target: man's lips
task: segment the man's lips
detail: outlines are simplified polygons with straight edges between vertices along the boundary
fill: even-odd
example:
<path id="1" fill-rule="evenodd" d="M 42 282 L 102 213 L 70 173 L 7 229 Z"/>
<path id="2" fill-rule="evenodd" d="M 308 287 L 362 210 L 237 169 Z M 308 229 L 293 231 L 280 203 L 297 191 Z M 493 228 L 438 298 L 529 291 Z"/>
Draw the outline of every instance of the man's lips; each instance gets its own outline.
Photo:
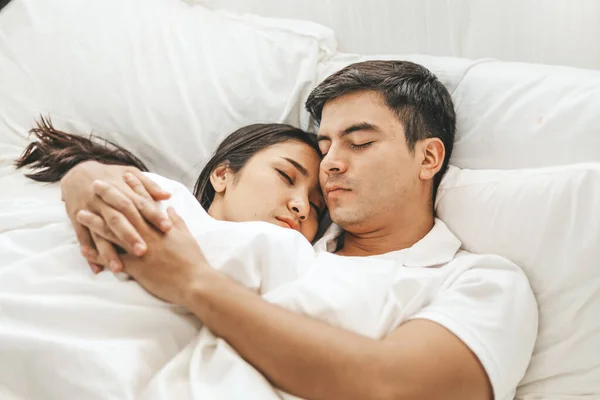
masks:
<path id="1" fill-rule="evenodd" d="M 328 196 L 333 193 L 345 191 L 349 191 L 351 190 L 340 186 L 334 185 L 330 185 L 332 186 L 326 186 L 325 189 L 325 195 Z"/>
<path id="2" fill-rule="evenodd" d="M 285 217 L 276 217 L 277 220 L 281 222 L 280 226 L 295 230 L 299 230 L 299 228 L 297 224 L 293 219 Z"/>

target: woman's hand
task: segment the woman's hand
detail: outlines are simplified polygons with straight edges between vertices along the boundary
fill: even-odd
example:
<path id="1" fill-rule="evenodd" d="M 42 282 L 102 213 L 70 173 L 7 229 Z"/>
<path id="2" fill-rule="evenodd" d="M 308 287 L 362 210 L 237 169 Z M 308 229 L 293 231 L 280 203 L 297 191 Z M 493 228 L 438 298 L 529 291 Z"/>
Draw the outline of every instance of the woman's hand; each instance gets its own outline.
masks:
<path id="1" fill-rule="evenodd" d="M 208 264 L 196 240 L 189 231 L 185 223 L 170 206 L 166 212 L 173 227 L 166 233 L 160 232 L 143 220 L 136 220 L 132 224 L 147 245 L 147 250 L 143 256 L 127 255 L 120 256 L 124 268 L 110 268 L 113 272 L 117 273 L 122 271 L 128 274 L 150 293 L 168 302 L 181 305 L 185 305 L 193 288 L 202 281 L 206 281 L 210 274 L 218 274 Z M 93 213 L 80 214 L 80 220 L 87 228 L 95 230 L 102 229 L 103 220 Z M 108 184 L 102 182 L 100 186 Z"/>
<path id="2" fill-rule="evenodd" d="M 158 185 L 144 175 L 137 168 L 117 165 L 106 165 L 91 160 L 78 165 L 66 174 L 61 181 L 62 196 L 69 217 L 74 227 L 84 255 L 88 260 L 96 260 L 89 263 L 95 273 L 103 269 L 100 265 L 121 267 L 119 257 L 113 244 L 119 246 L 129 253 L 141 255 L 146 251 L 147 246 L 129 221 L 133 218 L 146 219 L 156 226 L 166 231 L 170 228 L 170 222 L 154 203 L 154 200 L 163 200 L 169 198 L 170 194 L 161 189 Z M 93 182 L 98 180 L 109 182 L 118 193 L 116 196 L 123 211 L 116 210 L 95 193 Z M 103 231 L 90 230 L 78 221 L 77 214 L 84 209 L 109 222 Z M 130 185 L 126 177 L 134 183 Z"/>

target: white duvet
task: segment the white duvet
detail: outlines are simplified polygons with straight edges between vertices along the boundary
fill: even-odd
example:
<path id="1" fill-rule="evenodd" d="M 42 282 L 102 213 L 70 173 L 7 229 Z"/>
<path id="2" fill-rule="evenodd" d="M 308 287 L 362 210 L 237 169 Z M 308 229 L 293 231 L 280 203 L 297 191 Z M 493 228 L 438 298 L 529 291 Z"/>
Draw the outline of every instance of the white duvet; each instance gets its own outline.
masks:
<path id="1" fill-rule="evenodd" d="M 146 292 L 134 281 L 120 281 L 109 272 L 93 275 L 81 255 L 56 185 L 47 186 L 25 181 L 21 174 L 14 174 L 0 179 L 4 189 L 0 204 L 0 399 L 194 399 L 279 398 L 287 396 L 275 389 L 259 373 L 185 310 L 159 300 Z M 421 303 L 396 308 L 394 291 L 398 262 L 384 259 L 373 260 L 367 267 L 353 258 L 340 258 L 325 252 L 317 253 L 299 233 L 264 223 L 230 223 L 212 220 L 183 186 L 156 176 L 161 185 L 174 193 L 170 201 L 196 237 L 211 264 L 250 288 L 258 291 L 268 300 L 296 312 L 304 313 L 371 337 L 380 337 L 400 323 L 403 313 L 419 308 Z"/>

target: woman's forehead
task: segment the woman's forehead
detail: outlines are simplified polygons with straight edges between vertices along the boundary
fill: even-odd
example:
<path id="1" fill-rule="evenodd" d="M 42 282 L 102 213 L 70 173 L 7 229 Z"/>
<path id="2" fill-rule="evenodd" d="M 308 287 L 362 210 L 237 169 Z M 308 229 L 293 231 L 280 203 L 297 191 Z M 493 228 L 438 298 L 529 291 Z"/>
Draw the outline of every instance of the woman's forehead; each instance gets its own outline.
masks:
<path id="1" fill-rule="evenodd" d="M 291 140 L 273 145 L 264 150 L 264 154 L 270 157 L 288 158 L 303 165 L 306 169 L 310 169 L 316 166 L 318 168 L 321 158 L 319 152 L 308 144 L 297 140 Z"/>

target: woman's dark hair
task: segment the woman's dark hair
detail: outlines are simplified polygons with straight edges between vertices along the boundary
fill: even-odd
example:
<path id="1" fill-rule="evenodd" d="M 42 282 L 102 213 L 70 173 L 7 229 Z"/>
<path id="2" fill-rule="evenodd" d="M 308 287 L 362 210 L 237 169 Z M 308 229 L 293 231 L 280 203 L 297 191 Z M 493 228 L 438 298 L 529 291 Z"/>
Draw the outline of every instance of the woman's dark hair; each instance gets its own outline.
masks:
<path id="1" fill-rule="evenodd" d="M 236 173 L 240 171 L 252 156 L 264 149 L 273 145 L 292 140 L 304 142 L 321 155 L 315 135 L 289 125 L 280 123 L 258 123 L 240 128 L 224 139 L 202 171 L 195 185 L 193 193 L 203 207 L 208 210 L 215 196 L 215 191 L 210 181 L 210 176 L 213 170 L 221 165 L 226 165 L 232 172 Z"/>
<path id="2" fill-rule="evenodd" d="M 85 161 L 97 161 L 105 164 L 133 166 L 143 171 L 149 171 L 144 163 L 130 152 L 110 141 L 98 138 L 91 135 L 88 138 L 63 132 L 54 128 L 50 119 L 41 117 L 34 128 L 30 130 L 30 134 L 36 136 L 37 140 L 28 145 L 21 156 L 15 163 L 17 168 L 28 166 L 36 171 L 25 175 L 35 181 L 52 183 L 59 181 L 71 169 L 78 164 Z"/>
<path id="3" fill-rule="evenodd" d="M 28 166 L 36 171 L 25 175 L 31 179 L 42 182 L 57 182 L 74 166 L 85 161 L 95 161 L 107 164 L 133 166 L 143 171 L 149 171 L 143 162 L 130 152 L 115 143 L 92 136 L 86 137 L 65 133 L 54 128 L 50 119 L 42 117 L 36 123 L 36 127 L 30 130 L 30 134 L 35 135 L 37 140 L 29 144 L 15 164 L 17 168 Z M 203 169 L 195 185 L 193 193 L 204 209 L 208 210 L 214 198 L 215 192 L 210 181 L 210 174 L 217 167 L 224 164 L 235 173 L 239 172 L 250 158 L 260 151 L 273 145 L 291 140 L 299 141 L 308 145 L 320 154 L 317 140 L 315 135 L 289 125 L 280 123 L 264 123 L 251 125 L 240 128 L 224 139 Z"/>

